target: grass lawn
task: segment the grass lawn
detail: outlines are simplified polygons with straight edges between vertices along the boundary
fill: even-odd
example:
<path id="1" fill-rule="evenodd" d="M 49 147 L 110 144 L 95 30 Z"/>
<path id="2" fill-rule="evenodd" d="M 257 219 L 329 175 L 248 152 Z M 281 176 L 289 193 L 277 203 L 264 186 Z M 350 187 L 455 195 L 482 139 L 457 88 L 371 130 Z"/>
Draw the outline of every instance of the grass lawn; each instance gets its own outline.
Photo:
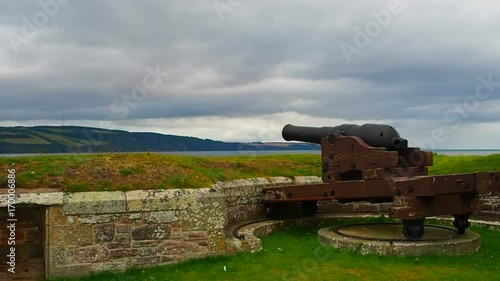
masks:
<path id="1" fill-rule="evenodd" d="M 144 189 L 191 188 L 210 187 L 213 182 L 258 177 L 289 176 L 321 176 L 321 159 L 319 155 L 276 155 L 254 156 L 214 157 L 202 157 L 145 153 L 133 154 L 108 154 L 43 156 L 0 158 L 0 188 L 7 188 L 6 170 L 12 168 L 16 169 L 17 188 L 51 188 L 59 190 L 72 192 L 83 191 L 102 191 Z M 430 174 L 461 173 L 482 171 L 487 172 L 500 170 L 500 154 L 485 156 L 450 156 L 434 155 L 434 166 L 429 169 Z"/>
<path id="2" fill-rule="evenodd" d="M 472 227 L 473 231 L 480 233 L 482 238 L 482 247 L 478 253 L 464 256 L 430 256 L 416 257 L 361 255 L 355 252 L 337 250 L 323 247 L 317 241 L 317 229 L 309 228 L 297 228 L 272 234 L 263 238 L 263 251 L 256 253 L 240 253 L 233 256 L 224 256 L 194 260 L 167 266 L 151 268 L 141 268 L 131 269 L 124 273 L 116 274 L 102 274 L 85 278 L 71 279 L 55 279 L 60 281 L 64 280 L 73 281 L 111 281 L 148 280 L 190 280 L 196 281 L 207 280 L 314 280 L 463 280 L 500 280 L 500 232 L 482 228 Z M 381 221 L 379 219 L 373 219 L 370 221 Z M 364 223 L 371 220 L 363 219 Z M 358 222 L 351 220 L 347 222 Z"/>

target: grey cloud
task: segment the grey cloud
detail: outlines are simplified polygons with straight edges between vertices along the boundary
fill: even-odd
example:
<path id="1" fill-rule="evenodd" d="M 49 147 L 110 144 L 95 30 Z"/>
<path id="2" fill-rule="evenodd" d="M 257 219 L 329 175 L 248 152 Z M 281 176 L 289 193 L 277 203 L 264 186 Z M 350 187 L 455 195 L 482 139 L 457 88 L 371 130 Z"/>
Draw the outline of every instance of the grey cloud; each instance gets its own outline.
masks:
<path id="1" fill-rule="evenodd" d="M 322 118 L 385 120 L 404 126 L 417 126 L 412 120 L 418 119 L 433 124 L 443 123 L 443 113 L 473 94 L 478 83 L 477 76 L 493 74 L 495 81 L 500 81 L 500 53 L 498 49 L 499 12 L 494 1 L 480 1 L 474 5 L 462 0 L 451 7 L 431 1 L 413 2 L 401 14 L 392 16 L 391 23 L 348 63 L 339 47 L 342 41 L 354 45 L 355 27 L 363 28 L 366 23 L 373 20 L 372 12 L 386 9 L 388 1 L 368 1 L 361 3 L 322 1 L 243 1 L 221 21 L 210 0 L 195 3 L 188 1 L 73 1 L 60 7 L 59 12 L 28 43 L 19 45 L 19 54 L 14 54 L 8 39 L 10 32 L 21 33 L 23 16 L 29 19 L 40 9 L 36 1 L 3 1 L 0 22 L 3 43 L 0 48 L 0 120 L 19 120 L 58 119 L 63 114 L 75 120 L 108 120 L 154 118 L 235 117 L 248 118 L 286 111 Z M 130 94 L 133 88 L 141 84 L 147 66 L 160 68 L 170 73 L 164 84 L 148 92 L 148 98 L 127 109 L 127 114 L 118 114 L 112 108 L 113 103 Z M 474 111 L 464 122 L 474 124 L 499 121 L 499 99 L 499 89 L 480 105 L 481 110 Z M 272 79 L 288 79 L 295 87 L 283 87 Z"/>

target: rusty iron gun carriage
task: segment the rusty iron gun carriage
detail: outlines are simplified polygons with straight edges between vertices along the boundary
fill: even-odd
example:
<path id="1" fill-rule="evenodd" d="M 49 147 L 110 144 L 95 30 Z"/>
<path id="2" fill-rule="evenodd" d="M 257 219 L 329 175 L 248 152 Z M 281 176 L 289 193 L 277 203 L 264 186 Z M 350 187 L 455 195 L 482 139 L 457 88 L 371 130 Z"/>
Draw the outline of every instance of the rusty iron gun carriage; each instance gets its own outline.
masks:
<path id="1" fill-rule="evenodd" d="M 348 124 L 332 127 L 324 127 L 318 128 L 289 125 L 284 126 L 282 133 L 283 139 L 321 144 L 322 183 L 268 188 L 263 189 L 263 199 L 269 218 L 276 218 L 283 203 L 301 202 L 304 215 L 311 216 L 317 213 L 319 200 L 337 200 L 342 203 L 358 201 L 393 202 L 388 213 L 389 217 L 402 220 L 404 236 L 410 240 L 420 240 L 424 234 L 424 221 L 426 217 L 444 215 L 453 215 L 454 219 L 453 225 L 459 234 L 463 234 L 470 225 L 469 216 L 483 207 L 479 196 L 499 194 L 500 188 L 500 172 L 482 172 L 459 174 L 428 176 L 428 167 L 433 165 L 433 154 L 429 151 L 422 151 L 416 147 L 408 147 L 408 141 L 400 137 L 399 133 L 390 125 L 366 124 L 361 126 Z"/>

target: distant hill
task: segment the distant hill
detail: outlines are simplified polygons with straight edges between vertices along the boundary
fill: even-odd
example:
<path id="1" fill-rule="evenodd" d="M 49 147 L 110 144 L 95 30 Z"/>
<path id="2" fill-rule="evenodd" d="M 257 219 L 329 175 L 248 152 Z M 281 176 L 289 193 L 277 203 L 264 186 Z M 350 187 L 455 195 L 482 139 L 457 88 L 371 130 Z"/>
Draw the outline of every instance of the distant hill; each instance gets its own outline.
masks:
<path id="1" fill-rule="evenodd" d="M 132 152 L 155 151 L 226 151 L 249 150 L 316 150 L 320 147 L 314 144 L 298 143 L 284 143 L 279 142 L 267 143 L 250 143 L 225 142 L 186 136 L 167 135 L 155 133 L 141 133 L 118 130 L 111 130 L 88 127 L 70 126 L 47 126 L 21 127 L 0 127 L 0 154 L 39 153 L 76 153 L 99 152 Z"/>

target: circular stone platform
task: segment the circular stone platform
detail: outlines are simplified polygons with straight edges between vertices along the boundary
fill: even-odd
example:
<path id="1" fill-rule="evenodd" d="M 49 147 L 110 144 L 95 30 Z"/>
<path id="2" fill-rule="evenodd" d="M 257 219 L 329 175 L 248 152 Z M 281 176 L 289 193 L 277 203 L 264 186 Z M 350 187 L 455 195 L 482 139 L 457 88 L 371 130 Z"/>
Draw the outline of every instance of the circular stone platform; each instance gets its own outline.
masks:
<path id="1" fill-rule="evenodd" d="M 402 224 L 383 223 L 379 224 L 367 224 L 349 225 L 337 227 L 329 227 L 323 228 L 318 231 L 319 242 L 324 245 L 338 249 L 359 250 L 361 254 L 396 255 L 403 255 L 416 256 L 432 254 L 449 255 L 457 255 L 474 253 L 479 251 L 481 242 L 479 234 L 467 230 L 465 234 L 460 235 L 453 229 L 441 226 L 427 225 L 424 226 L 425 232 L 423 238 L 418 241 L 409 241 L 404 237 L 402 229 Z"/>

